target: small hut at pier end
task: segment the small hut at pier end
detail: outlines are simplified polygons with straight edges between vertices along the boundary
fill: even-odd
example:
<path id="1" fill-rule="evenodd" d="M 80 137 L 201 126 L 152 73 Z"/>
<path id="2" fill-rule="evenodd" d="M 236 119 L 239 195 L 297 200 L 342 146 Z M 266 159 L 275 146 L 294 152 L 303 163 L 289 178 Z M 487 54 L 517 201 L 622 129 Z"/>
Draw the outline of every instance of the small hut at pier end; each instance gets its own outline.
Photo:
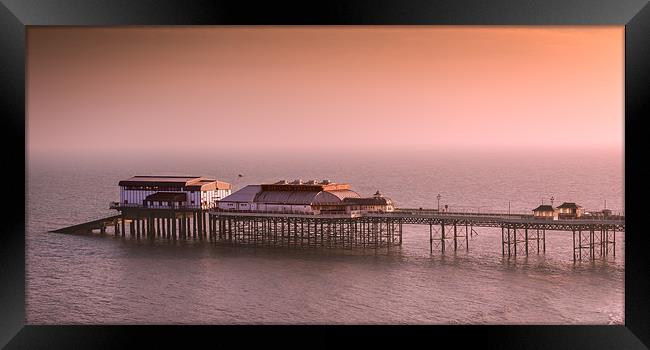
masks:
<path id="1" fill-rule="evenodd" d="M 557 220 L 558 218 L 558 211 L 555 209 L 550 205 L 540 205 L 540 206 L 534 209 L 533 210 L 533 214 L 535 218 Z"/>
<path id="2" fill-rule="evenodd" d="M 559 218 L 578 218 L 582 216 L 583 212 L 583 208 L 575 203 L 571 202 L 564 202 L 563 204 L 557 207 Z"/>

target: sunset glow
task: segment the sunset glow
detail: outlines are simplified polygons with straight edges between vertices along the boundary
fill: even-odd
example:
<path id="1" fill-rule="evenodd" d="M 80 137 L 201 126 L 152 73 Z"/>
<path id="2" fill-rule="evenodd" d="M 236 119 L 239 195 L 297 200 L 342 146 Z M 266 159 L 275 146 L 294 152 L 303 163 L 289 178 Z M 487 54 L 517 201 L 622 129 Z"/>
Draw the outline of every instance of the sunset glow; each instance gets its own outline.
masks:
<path id="1" fill-rule="evenodd" d="M 28 28 L 28 92 L 27 139 L 29 152 L 41 154 L 100 152 L 141 152 L 245 151 L 280 150 L 322 151 L 408 149 L 437 150 L 481 149 L 534 150 L 557 148 L 622 151 L 623 147 L 623 121 L 624 27 L 461 27 L 427 26 L 423 27 L 290 27 L 68 28 Z"/>

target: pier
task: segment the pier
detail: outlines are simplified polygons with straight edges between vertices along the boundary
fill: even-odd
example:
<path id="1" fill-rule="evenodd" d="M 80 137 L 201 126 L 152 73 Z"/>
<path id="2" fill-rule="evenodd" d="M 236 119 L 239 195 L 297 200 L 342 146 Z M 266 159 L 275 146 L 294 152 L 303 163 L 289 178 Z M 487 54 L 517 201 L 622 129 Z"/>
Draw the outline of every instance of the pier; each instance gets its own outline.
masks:
<path id="1" fill-rule="evenodd" d="M 60 229 L 52 232 L 67 233 L 90 233 L 96 231 L 104 234 L 109 231 L 117 236 L 148 239 L 160 238 L 172 240 L 194 239 L 234 245 L 250 245 L 268 247 L 314 248 L 337 248 L 346 249 L 363 248 L 388 249 L 402 244 L 404 225 L 420 225 L 429 226 L 429 244 L 431 253 L 438 250 L 444 253 L 448 250 L 470 250 L 469 240 L 481 228 L 501 228 L 501 255 L 509 258 L 533 253 L 544 254 L 548 248 L 546 242 L 546 231 L 564 231 L 573 243 L 573 260 L 594 260 L 611 255 L 615 257 L 616 233 L 625 231 L 625 220 L 617 217 L 612 219 L 593 218 L 587 219 L 542 219 L 526 214 L 470 213 L 439 212 L 432 209 L 397 209 L 389 213 L 362 213 L 358 212 L 318 214 L 231 211 L 193 207 L 161 208 L 123 207 L 113 204 L 111 208 L 120 208 L 121 214 Z"/>
<path id="2" fill-rule="evenodd" d="M 502 255 L 509 257 L 533 253 L 542 254 L 546 252 L 546 231 L 561 231 L 570 232 L 573 240 L 573 261 L 585 258 L 592 260 L 610 255 L 615 256 L 616 232 L 625 232 L 625 221 L 618 219 L 542 219 L 526 214 L 468 213 L 440 212 L 429 209 L 398 209 L 390 213 L 378 213 L 327 215 L 312 215 L 215 211 L 210 212 L 210 239 L 238 244 L 252 244 L 270 246 L 310 247 L 314 246 L 347 248 L 362 247 L 389 248 L 402 243 L 403 225 L 429 225 L 429 244 L 431 253 L 439 248 L 443 254 L 448 249 L 469 251 L 469 238 L 477 233 L 477 228 L 500 228 L 502 232 L 501 239 Z"/>
<path id="3" fill-rule="evenodd" d="M 391 199 L 384 196 L 378 191 L 372 196 L 362 197 L 346 183 L 335 183 L 328 180 L 288 181 L 246 186 L 231 194 L 231 184 L 214 179 L 197 176 L 135 176 L 120 182 L 120 202 L 111 202 L 109 209 L 119 210 L 119 214 L 60 229 L 53 232 L 72 233 L 111 232 L 117 236 L 136 238 L 180 240 L 195 239 L 231 245 L 247 245 L 271 247 L 353 249 L 357 248 L 390 249 L 403 243 L 404 225 L 428 226 L 430 254 L 440 250 L 443 254 L 447 251 L 470 250 L 470 238 L 483 228 L 501 229 L 501 255 L 510 258 L 532 253 L 545 254 L 547 249 L 546 231 L 564 231 L 573 241 L 573 261 L 602 259 L 610 255 L 615 257 L 616 233 L 625 231 L 624 216 L 612 215 L 611 210 L 589 213 L 576 203 L 566 202 L 557 207 L 542 204 L 530 213 L 462 212 L 437 209 L 419 208 L 398 208 Z"/>

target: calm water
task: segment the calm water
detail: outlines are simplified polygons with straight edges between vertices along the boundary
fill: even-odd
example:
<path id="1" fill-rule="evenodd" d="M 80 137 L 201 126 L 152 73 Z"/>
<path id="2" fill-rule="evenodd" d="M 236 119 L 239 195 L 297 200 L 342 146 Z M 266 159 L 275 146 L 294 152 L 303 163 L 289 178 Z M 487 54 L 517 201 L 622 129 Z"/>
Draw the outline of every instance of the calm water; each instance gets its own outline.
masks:
<path id="1" fill-rule="evenodd" d="M 564 201 L 574 201 L 589 209 L 602 209 L 605 200 L 614 212 L 623 211 L 623 163 L 621 154 L 571 155 L 446 155 L 402 153 L 393 155 L 299 156 L 278 159 L 270 157 L 207 157 L 200 159 L 118 159 L 110 158 L 49 160 L 30 158 L 28 171 L 27 274 L 27 322 L 31 324 L 156 324 L 289 323 L 538 324 L 619 324 L 624 322 L 624 234 L 617 234 L 617 256 L 606 261 L 573 263 L 571 233 L 547 231 L 547 253 L 508 260 L 501 257 L 500 231 L 478 228 L 479 235 L 471 238 L 469 252 L 429 253 L 427 226 L 405 226 L 403 246 L 390 251 L 295 251 L 279 249 L 217 247 L 201 242 L 138 241 L 107 236 L 54 234 L 47 231 L 109 214 L 108 202 L 118 200 L 117 180 L 138 174 L 213 175 L 240 188 L 246 184 L 291 179 L 327 179 L 349 183 L 364 196 L 379 190 L 402 207 L 436 207 L 435 194 L 442 194 L 441 205 L 448 204 L 452 209 L 503 210 L 528 211 L 554 195 L 556 205 Z"/>

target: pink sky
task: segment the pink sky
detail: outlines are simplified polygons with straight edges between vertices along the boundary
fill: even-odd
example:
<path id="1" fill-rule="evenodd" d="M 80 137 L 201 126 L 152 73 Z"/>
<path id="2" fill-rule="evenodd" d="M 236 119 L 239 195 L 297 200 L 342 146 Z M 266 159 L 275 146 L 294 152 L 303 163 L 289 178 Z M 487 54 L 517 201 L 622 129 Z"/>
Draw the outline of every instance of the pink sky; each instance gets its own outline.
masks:
<path id="1" fill-rule="evenodd" d="M 442 150 L 514 149 L 524 151 L 563 147 L 584 150 L 622 150 L 624 101 L 624 26 L 583 27 L 262 27 L 157 27 L 102 28 L 28 27 L 28 60 L 27 147 L 31 154 L 54 154 L 100 152 L 164 152 L 292 150 L 319 151 L 409 149 Z"/>

